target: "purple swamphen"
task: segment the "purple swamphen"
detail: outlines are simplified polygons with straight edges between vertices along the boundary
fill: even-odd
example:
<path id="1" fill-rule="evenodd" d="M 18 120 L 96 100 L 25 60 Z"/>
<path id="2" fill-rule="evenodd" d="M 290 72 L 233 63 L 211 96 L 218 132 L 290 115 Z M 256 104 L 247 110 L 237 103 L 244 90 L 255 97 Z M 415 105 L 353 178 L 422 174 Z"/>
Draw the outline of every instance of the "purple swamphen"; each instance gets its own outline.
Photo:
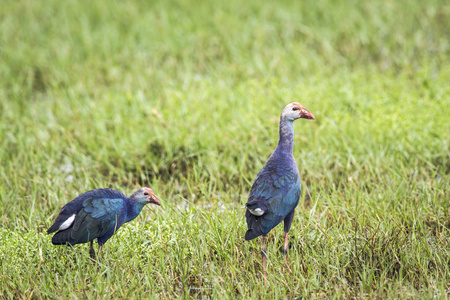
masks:
<path id="1" fill-rule="evenodd" d="M 315 119 L 314 116 L 299 103 L 291 103 L 284 108 L 281 114 L 279 126 L 279 141 L 277 146 L 265 165 L 257 175 L 252 186 L 246 205 L 246 218 L 248 230 L 245 235 L 245 240 L 251 240 L 262 235 L 262 252 L 264 279 L 266 284 L 266 252 L 265 245 L 267 233 L 284 220 L 284 225 L 285 239 L 282 251 L 286 254 L 287 266 L 290 272 L 287 253 L 288 249 L 288 233 L 290 229 L 294 215 L 294 211 L 299 202 L 301 187 L 299 172 L 293 154 L 294 136 L 293 121 L 300 118 L 309 119 Z"/>
<path id="2" fill-rule="evenodd" d="M 145 187 L 137 190 L 132 196 L 128 198 L 122 193 L 112 189 L 97 189 L 86 192 L 80 195 L 65 205 L 61 210 L 53 225 L 47 231 L 48 234 L 56 232 L 52 239 L 53 245 L 72 245 L 83 243 L 90 242 L 90 248 L 89 253 L 91 258 L 95 260 L 95 252 L 93 246 L 93 240 L 96 239 L 99 245 L 99 257 L 100 257 L 103 244 L 125 223 L 135 219 L 139 214 L 144 206 L 149 203 L 160 205 L 159 199 L 156 197 L 151 189 Z"/>

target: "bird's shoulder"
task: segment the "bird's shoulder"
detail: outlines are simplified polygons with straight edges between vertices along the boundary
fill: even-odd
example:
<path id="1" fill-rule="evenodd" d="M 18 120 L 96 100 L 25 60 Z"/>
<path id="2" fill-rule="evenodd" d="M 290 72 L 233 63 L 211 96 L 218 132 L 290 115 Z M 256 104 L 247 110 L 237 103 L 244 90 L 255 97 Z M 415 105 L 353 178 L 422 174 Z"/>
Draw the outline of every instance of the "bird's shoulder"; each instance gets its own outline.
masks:
<path id="1" fill-rule="evenodd" d="M 279 190 L 283 190 L 295 184 L 299 181 L 299 173 L 296 165 L 283 165 L 274 163 L 270 165 L 269 161 L 265 166 L 257 175 L 255 179 L 251 189 L 250 194 L 267 191 Z"/>
<path id="2" fill-rule="evenodd" d="M 84 198 L 101 199 L 121 199 L 126 200 L 127 198 L 124 194 L 116 190 L 108 188 L 102 188 L 100 189 L 95 189 L 84 193 L 79 196 L 80 197 Z"/>
<path id="3" fill-rule="evenodd" d="M 126 196 L 119 192 L 111 189 L 103 189 L 99 190 L 95 190 L 95 192 L 90 194 L 83 202 L 82 206 L 82 210 L 89 214 L 94 218 L 105 218 L 119 214 L 121 210 L 125 207 Z"/>
<path id="4" fill-rule="evenodd" d="M 60 213 L 66 214 L 70 214 L 77 213 L 81 209 L 87 205 L 87 203 L 92 203 L 92 201 L 99 199 L 103 199 L 103 202 L 113 200 L 110 202 L 119 202 L 115 199 L 122 199 L 122 201 L 128 198 L 122 193 L 112 189 L 104 188 L 102 189 L 95 189 L 81 194 L 63 206 Z"/>

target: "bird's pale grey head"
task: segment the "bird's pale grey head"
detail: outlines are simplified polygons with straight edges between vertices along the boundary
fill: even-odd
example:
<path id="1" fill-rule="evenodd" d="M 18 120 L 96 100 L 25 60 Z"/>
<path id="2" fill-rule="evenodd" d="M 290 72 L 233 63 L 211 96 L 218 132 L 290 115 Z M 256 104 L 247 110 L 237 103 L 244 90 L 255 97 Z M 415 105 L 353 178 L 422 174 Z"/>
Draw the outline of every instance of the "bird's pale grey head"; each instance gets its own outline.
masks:
<path id="1" fill-rule="evenodd" d="M 150 203 L 157 204 L 155 205 L 160 205 L 160 201 L 159 200 L 154 194 L 151 188 L 144 187 L 139 189 L 129 198 L 134 201 L 145 204 Z"/>
<path id="2" fill-rule="evenodd" d="M 310 112 L 304 108 L 300 103 L 295 102 L 287 105 L 283 110 L 281 116 L 282 119 L 286 120 L 293 121 L 300 118 L 311 119 L 315 119 L 311 112 Z"/>

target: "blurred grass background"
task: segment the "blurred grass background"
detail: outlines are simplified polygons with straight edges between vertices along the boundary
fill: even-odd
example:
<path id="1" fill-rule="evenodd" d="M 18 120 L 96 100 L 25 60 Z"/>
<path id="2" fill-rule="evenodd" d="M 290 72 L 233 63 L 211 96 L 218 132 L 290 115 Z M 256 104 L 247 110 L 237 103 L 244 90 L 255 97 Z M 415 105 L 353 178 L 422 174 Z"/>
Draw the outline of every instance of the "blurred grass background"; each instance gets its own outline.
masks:
<path id="1" fill-rule="evenodd" d="M 4 1 L 0 3 L 0 267 L 0 295 L 8 298 L 129 297 L 263 298 L 334 297 L 447 297 L 450 289 L 450 204 L 448 191 L 450 126 L 450 6 L 445 0 L 417 1 L 206 1 L 50 1 Z M 289 276 L 276 252 L 281 242 L 281 228 L 270 233 L 269 289 L 262 288 L 259 243 L 244 242 L 244 204 L 253 179 L 277 144 L 279 113 L 288 102 L 298 101 L 313 113 L 317 120 L 295 122 L 295 154 L 303 184 L 302 200 L 291 233 L 293 274 Z M 146 208 L 136 222 L 126 225 L 105 246 L 106 259 L 98 268 L 90 265 L 84 245 L 71 248 L 53 247 L 45 233 L 63 204 L 86 190 L 110 186 L 128 194 L 140 186 L 151 186 L 164 204 L 153 212 Z"/>

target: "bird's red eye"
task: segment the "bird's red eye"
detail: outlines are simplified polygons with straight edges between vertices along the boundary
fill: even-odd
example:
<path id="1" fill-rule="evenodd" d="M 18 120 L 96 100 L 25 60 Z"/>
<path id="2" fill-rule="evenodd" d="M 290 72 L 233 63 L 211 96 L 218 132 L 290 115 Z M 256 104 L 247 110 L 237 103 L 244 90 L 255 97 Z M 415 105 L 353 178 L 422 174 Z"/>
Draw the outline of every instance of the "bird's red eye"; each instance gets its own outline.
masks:
<path id="1" fill-rule="evenodd" d="M 294 111 L 296 111 L 300 109 L 296 106 L 295 106 L 291 109 Z"/>
<path id="2" fill-rule="evenodd" d="M 144 192 L 144 196 L 148 196 L 150 194 L 148 192 Z"/>

